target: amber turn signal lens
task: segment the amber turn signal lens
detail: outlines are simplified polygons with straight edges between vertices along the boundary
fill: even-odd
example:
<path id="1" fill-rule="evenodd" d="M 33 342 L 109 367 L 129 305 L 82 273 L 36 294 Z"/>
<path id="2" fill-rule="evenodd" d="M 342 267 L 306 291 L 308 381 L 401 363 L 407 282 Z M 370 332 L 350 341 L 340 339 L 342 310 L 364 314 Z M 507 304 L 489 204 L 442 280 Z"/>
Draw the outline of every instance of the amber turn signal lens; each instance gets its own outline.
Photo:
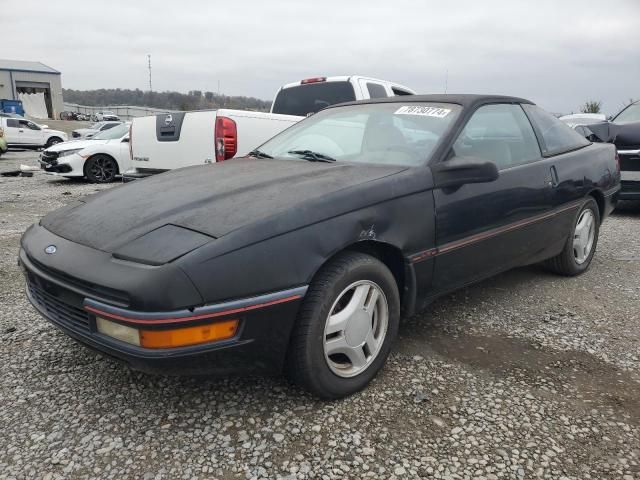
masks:
<path id="1" fill-rule="evenodd" d="M 236 334 L 239 320 L 229 320 L 220 322 L 192 327 L 164 330 L 140 330 L 140 346 L 147 348 L 169 348 L 194 345 L 228 339 L 232 337 Z"/>

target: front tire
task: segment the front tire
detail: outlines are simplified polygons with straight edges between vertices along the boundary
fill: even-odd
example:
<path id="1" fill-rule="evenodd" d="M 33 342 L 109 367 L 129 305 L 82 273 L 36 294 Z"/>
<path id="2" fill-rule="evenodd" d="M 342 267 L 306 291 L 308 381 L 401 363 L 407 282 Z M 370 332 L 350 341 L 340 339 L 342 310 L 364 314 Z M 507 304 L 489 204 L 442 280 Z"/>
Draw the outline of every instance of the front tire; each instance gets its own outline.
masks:
<path id="1" fill-rule="evenodd" d="M 292 334 L 287 359 L 287 374 L 294 382 L 320 398 L 335 399 L 350 395 L 366 387 L 385 363 L 398 330 L 400 314 L 400 306 L 398 286 L 392 273 L 384 264 L 372 256 L 357 252 L 345 252 L 334 259 L 321 269 L 314 279 L 305 298 Z"/>
<path id="2" fill-rule="evenodd" d="M 45 145 L 45 149 L 62 142 L 62 139 L 58 137 L 50 137 Z"/>
<path id="3" fill-rule="evenodd" d="M 563 251 L 558 255 L 546 261 L 545 266 L 555 273 L 566 276 L 576 276 L 585 272 L 589 267 L 595 253 L 599 234 L 600 218 L 599 209 L 596 201 L 590 197 L 583 203 L 573 223 L 572 231 L 568 237 Z"/>
<path id="4" fill-rule="evenodd" d="M 118 166 L 116 161 L 112 157 L 105 155 L 96 155 L 89 158 L 85 164 L 84 170 L 86 178 L 92 183 L 108 183 L 114 181 L 116 176 L 118 173 Z"/>

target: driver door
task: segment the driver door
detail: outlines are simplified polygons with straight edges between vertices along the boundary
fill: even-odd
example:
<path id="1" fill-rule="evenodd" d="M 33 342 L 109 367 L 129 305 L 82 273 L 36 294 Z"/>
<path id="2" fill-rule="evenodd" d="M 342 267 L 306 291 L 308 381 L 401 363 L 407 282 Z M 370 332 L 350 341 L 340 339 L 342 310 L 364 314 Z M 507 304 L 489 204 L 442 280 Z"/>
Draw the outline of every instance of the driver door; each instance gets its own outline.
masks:
<path id="1" fill-rule="evenodd" d="M 516 104 L 492 104 L 479 107 L 471 117 L 455 142 L 449 157 L 475 157 L 494 162 L 499 170 L 499 178 L 493 182 L 462 185 L 455 189 L 435 189 L 434 196 L 436 215 L 436 243 L 438 251 L 434 264 L 433 287 L 436 292 L 448 291 L 526 262 L 538 255 L 545 249 L 545 215 L 549 213 L 551 206 L 550 190 L 546 182 L 548 169 L 542 156 L 534 131 L 521 106 Z"/>
<path id="2" fill-rule="evenodd" d="M 43 133 L 40 127 L 33 122 L 26 120 L 19 120 L 19 127 L 22 131 L 21 133 L 22 139 L 21 143 L 29 145 L 43 145 L 44 143 Z"/>

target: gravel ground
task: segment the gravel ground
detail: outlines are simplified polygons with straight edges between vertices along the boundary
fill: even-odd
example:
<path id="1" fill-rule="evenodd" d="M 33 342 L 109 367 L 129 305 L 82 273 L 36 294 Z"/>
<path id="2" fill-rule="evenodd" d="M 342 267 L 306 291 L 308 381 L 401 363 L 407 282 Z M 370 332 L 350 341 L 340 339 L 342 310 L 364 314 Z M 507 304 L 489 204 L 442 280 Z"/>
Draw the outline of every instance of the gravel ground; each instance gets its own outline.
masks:
<path id="1" fill-rule="evenodd" d="M 537 267 L 518 269 L 447 296 L 403 323 L 399 340 L 384 370 L 367 390 L 344 400 L 330 403 L 317 401 L 278 378 L 169 378 L 139 374 L 89 351 L 63 335 L 30 308 L 23 292 L 24 282 L 15 262 L 21 232 L 43 215 L 77 197 L 108 187 L 69 181 L 37 173 L 31 178 L 0 178 L 0 451 L 0 479 L 112 478 L 119 479 L 379 478 L 504 479 L 640 479 L 640 208 L 634 205 L 616 213 L 604 223 L 594 263 L 587 274 L 573 279 L 556 277 Z M 0 159 L 0 172 L 23 163 L 36 165 L 34 152 L 11 152 Z"/>

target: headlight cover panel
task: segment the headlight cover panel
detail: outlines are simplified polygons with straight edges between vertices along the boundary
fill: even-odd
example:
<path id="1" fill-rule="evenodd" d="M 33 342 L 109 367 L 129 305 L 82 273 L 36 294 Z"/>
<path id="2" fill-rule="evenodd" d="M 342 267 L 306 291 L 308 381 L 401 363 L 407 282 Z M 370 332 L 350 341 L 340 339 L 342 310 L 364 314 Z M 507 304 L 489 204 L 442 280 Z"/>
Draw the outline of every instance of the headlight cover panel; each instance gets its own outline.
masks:
<path id="1" fill-rule="evenodd" d="M 166 264 L 215 239 L 214 237 L 171 224 L 167 224 L 137 238 L 113 252 L 113 257 L 124 260 L 156 266 Z"/>

